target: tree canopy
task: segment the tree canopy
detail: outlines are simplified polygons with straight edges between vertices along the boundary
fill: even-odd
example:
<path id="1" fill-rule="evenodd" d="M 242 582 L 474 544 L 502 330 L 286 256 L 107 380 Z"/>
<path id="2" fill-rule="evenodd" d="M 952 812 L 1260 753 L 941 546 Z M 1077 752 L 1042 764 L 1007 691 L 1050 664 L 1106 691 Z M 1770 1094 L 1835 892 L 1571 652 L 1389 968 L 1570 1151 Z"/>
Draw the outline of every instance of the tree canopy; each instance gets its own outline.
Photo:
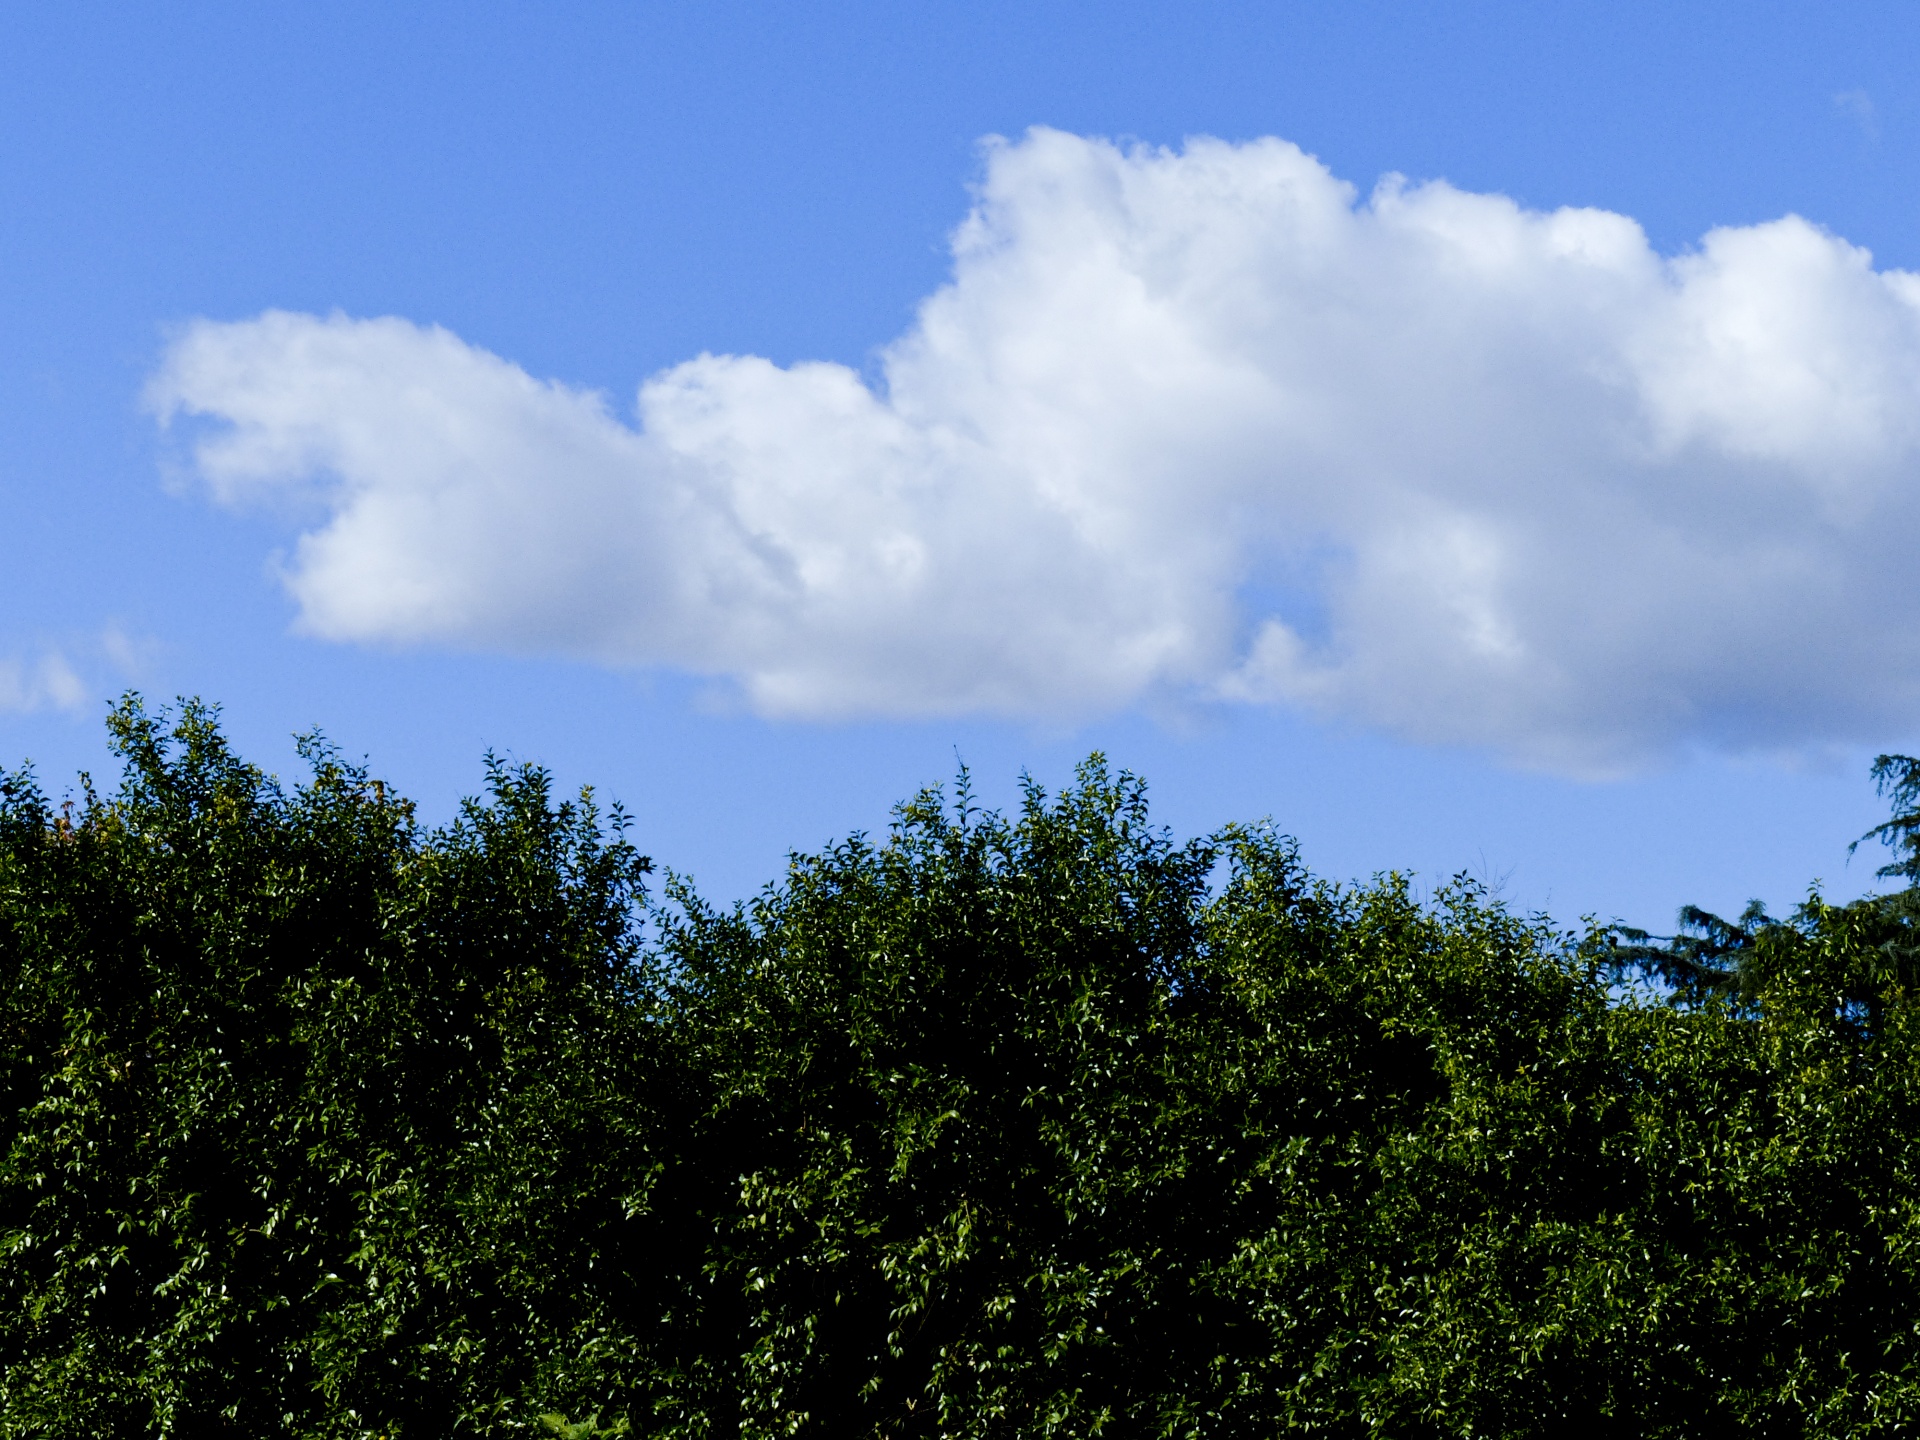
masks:
<path id="1" fill-rule="evenodd" d="M 1676 941 L 1513 914 L 1465 879 L 1423 898 L 1397 874 L 1350 886 L 1314 877 L 1280 832 L 1238 825 L 1181 844 L 1151 822 L 1143 783 L 1092 758 L 1059 796 L 1029 784 L 1014 814 L 982 811 L 962 780 L 902 804 L 890 831 L 800 856 L 750 904 L 715 908 L 637 852 L 622 814 L 556 795 L 543 771 L 489 762 L 489 791 L 441 828 L 315 736 L 301 746 L 311 774 L 288 788 L 234 754 L 206 705 L 155 714 L 129 699 L 110 720 L 125 772 L 115 791 L 56 804 L 25 771 L 0 784 L 0 1435 L 922 1437 L 1623 1434 L 1857 1435 L 1910 1429 L 1920 1413 L 1920 1018 L 1910 1004 L 1913 892 L 1726 923 L 1699 911 Z M 1896 877 L 1915 879 L 1920 765 L 1885 757 Z"/>

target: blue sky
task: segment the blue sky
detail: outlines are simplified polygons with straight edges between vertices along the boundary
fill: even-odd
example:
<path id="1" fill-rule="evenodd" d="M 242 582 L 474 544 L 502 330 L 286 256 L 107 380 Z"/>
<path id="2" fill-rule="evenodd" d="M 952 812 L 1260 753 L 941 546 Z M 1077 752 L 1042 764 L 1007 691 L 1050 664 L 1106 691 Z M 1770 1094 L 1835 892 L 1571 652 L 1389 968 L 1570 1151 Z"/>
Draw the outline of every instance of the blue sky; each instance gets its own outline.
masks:
<path id="1" fill-rule="evenodd" d="M 1864 772 L 1875 750 L 1920 745 L 1905 546 L 1917 468 L 1908 301 L 1888 272 L 1920 268 L 1916 13 L 1893 5 L 1028 5 L 103 7 L 4 14 L 0 83 L 0 760 L 32 759 L 50 783 L 105 768 L 98 715 L 120 688 L 216 698 L 249 753 L 291 769 L 290 732 L 316 724 L 444 816 L 495 747 L 626 801 L 644 847 L 726 897 L 769 878 L 784 851 L 885 822 L 888 804 L 966 760 L 995 800 L 1023 767 L 1053 785 L 1092 747 L 1148 776 L 1161 816 L 1183 832 L 1270 814 L 1326 873 L 1476 871 L 1524 905 L 1662 924 L 1680 902 L 1790 904 L 1813 877 L 1850 892 L 1870 882 L 1844 844 L 1880 816 Z M 729 608 L 710 598 L 727 557 L 644 498 L 697 469 L 689 495 L 780 485 L 775 541 L 831 569 L 849 536 L 941 575 L 896 605 L 879 579 Z M 423 470 L 507 498 L 381 529 Z M 554 546 L 607 547 L 585 576 L 526 561 L 514 545 L 563 510 Z M 1279 186 L 1335 229 L 1310 255 L 1263 200 Z M 483 449 L 424 449 L 413 395 Z M 951 236 L 972 213 L 987 238 L 956 286 Z M 765 357 L 766 369 L 675 370 L 702 355 Z M 1643 241 L 1609 220 L 1551 222 L 1562 206 L 1631 218 Z M 686 563 L 671 601 L 633 581 Z M 858 442 L 833 427 L 843 405 L 867 405 Z M 1115 329 L 1141 284 L 1157 307 Z M 642 420 L 637 387 L 674 376 Z M 946 330 L 915 319 L 942 292 Z M 1345 318 L 1308 325 L 1321 295 Z"/>

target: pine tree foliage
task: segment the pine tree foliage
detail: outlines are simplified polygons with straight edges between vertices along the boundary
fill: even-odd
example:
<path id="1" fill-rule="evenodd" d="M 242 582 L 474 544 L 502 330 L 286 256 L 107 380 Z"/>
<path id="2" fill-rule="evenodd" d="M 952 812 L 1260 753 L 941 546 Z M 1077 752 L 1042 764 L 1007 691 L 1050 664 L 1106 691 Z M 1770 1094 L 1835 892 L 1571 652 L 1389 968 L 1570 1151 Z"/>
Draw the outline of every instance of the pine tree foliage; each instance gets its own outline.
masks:
<path id="1" fill-rule="evenodd" d="M 619 813 L 556 797 L 541 771 L 490 764 L 488 794 L 439 829 L 315 736 L 302 744 L 311 777 L 288 789 L 232 754 L 207 706 L 156 715 L 129 700 L 111 721 L 126 773 L 116 790 L 55 805 L 25 772 L 0 785 L 0 1436 L 1176 1437 L 1897 1434 L 1920 1421 L 1920 1025 L 1909 999 L 1911 907 L 1896 896 L 1727 923 L 1699 913 L 1679 944 L 1513 915 L 1465 880 L 1423 900 L 1397 875 L 1352 888 L 1314 878 L 1284 835 L 1243 826 L 1181 844 L 1151 823 L 1143 784 L 1092 759 L 1061 796 L 1031 786 L 1011 816 L 931 791 L 901 807 L 891 832 L 801 856 L 751 904 L 717 909 L 671 874 L 656 886 Z M 1892 767 L 1897 823 L 1920 799 Z"/>

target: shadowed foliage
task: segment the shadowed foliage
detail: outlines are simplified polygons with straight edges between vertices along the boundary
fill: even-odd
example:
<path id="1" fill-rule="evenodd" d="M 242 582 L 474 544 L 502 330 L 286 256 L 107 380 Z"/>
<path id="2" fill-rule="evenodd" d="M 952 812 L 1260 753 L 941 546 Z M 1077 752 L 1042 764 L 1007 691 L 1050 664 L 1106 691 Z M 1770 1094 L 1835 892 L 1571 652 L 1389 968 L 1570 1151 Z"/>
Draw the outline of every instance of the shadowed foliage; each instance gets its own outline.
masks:
<path id="1" fill-rule="evenodd" d="M 1909 997 L 1911 893 L 1726 923 L 1700 912 L 1680 940 L 1556 930 L 1458 882 L 1423 900 L 1398 876 L 1351 888 L 1313 878 L 1283 835 L 1239 826 L 1181 845 L 1150 823 L 1143 785 L 1093 759 L 1059 797 L 1031 785 L 1010 817 L 931 791 L 900 807 L 891 833 L 800 857 L 752 903 L 719 910 L 670 875 L 654 894 L 619 814 L 556 798 L 540 770 L 490 764 L 488 794 L 438 830 L 316 737 L 302 743 L 311 778 L 288 789 L 232 754 L 207 706 L 156 715 L 129 699 L 110 721 L 126 773 L 115 792 L 55 806 L 24 772 L 0 788 L 0 1435 L 1142 1436 L 1853 1435 L 1909 1429 L 1920 1412 L 1920 1039 Z"/>

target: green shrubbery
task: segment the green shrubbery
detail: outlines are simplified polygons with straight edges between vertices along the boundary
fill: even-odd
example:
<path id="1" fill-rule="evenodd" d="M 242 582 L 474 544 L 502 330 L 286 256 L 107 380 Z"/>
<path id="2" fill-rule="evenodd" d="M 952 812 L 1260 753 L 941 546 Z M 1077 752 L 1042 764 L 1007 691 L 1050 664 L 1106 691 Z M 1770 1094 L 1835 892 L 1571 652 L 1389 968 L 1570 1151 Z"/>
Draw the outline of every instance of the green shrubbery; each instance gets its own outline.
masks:
<path id="1" fill-rule="evenodd" d="M 1090 762 L 1072 789 L 1005 818 L 929 794 L 902 808 L 892 835 L 795 859 L 783 883 L 737 911 L 712 910 L 670 878 L 654 896 L 618 817 L 554 799 L 540 771 L 493 768 L 491 796 L 441 831 L 316 741 L 311 782 L 289 792 L 231 754 L 204 708 L 164 721 L 128 704 L 112 721 L 128 770 L 119 792 L 56 808 L 22 775 L 0 791 L 0 1435 L 1068 1436 L 1866 1434 L 1920 1421 L 1920 1016 L 1907 1004 L 1908 901 L 1808 906 L 1791 921 L 1701 922 L 1680 944 L 1556 932 L 1459 883 L 1421 904 L 1397 877 L 1350 889 L 1312 878 L 1282 836 L 1239 828 L 1179 847 L 1149 825 L 1142 786 Z M 1674 1003 L 1620 982 L 1629 971 L 1674 982 Z"/>

